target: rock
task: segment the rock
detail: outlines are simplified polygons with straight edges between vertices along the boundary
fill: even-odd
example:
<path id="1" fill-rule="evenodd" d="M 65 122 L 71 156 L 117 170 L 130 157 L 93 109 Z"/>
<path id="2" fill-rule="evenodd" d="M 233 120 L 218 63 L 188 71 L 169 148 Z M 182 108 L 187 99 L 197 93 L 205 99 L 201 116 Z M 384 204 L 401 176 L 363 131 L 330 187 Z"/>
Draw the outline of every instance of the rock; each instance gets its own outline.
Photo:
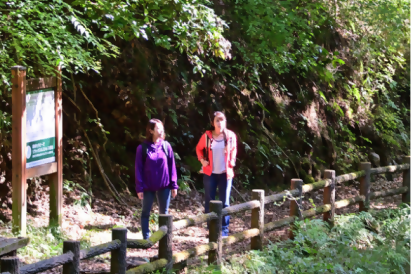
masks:
<path id="1" fill-rule="evenodd" d="M 368 157 L 371 162 L 373 165 L 373 167 L 380 167 L 380 156 L 377 154 L 373 152 L 371 152 L 370 154 L 369 152 L 369 157 Z"/>

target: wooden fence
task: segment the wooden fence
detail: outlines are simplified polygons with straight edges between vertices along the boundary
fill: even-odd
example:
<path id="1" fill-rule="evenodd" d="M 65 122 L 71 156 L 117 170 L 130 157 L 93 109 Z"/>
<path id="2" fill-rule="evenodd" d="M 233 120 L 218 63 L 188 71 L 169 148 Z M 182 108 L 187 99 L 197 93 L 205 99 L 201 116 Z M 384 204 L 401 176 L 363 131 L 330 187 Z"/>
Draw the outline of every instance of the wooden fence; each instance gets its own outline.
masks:
<path id="1" fill-rule="evenodd" d="M 292 179 L 291 190 L 265 197 L 264 190 L 253 190 L 252 201 L 236 205 L 226 208 L 222 208 L 222 201 L 210 201 L 210 213 L 173 222 L 172 215 L 159 215 L 159 229 L 147 240 L 137 240 L 127 239 L 127 228 L 117 228 L 112 230 L 112 241 L 101 245 L 81 250 L 79 241 L 65 241 L 63 247 L 63 255 L 61 255 L 32 264 L 21 266 L 17 257 L 7 257 L 1 259 L 1 274 L 33 274 L 63 265 L 63 274 L 80 273 L 80 260 L 91 258 L 111 251 L 111 274 L 136 273 L 148 273 L 163 269 L 169 273 L 174 267 L 190 258 L 208 253 L 208 264 L 220 264 L 223 253 L 223 246 L 232 244 L 251 238 L 251 249 L 260 251 L 263 247 L 264 233 L 286 226 L 294 222 L 297 217 L 301 219 L 323 214 L 323 220 L 333 225 L 335 209 L 343 208 L 354 204 L 359 204 L 359 211 L 366 211 L 369 207 L 369 201 L 377 198 L 402 194 L 402 202 L 410 204 L 410 157 L 406 156 L 403 165 L 390 166 L 371 169 L 371 163 L 360 163 L 360 171 L 335 177 L 334 170 L 325 170 L 324 175 L 324 180 L 311 184 L 302 185 L 302 179 Z M 172 247 L 172 237 L 174 231 L 201 224 L 209 220 L 209 243 L 173 254 Z M 245 211 L 252 210 L 251 221 L 251 228 L 222 239 L 221 235 L 222 227 L 222 216 Z M 158 259 L 154 261 L 126 271 L 126 256 L 127 248 L 147 249 L 157 243 L 159 241 Z M 403 171 L 403 187 L 379 192 L 370 192 L 370 175 Z M 278 201 L 283 201 L 287 198 L 291 199 L 290 210 L 290 217 L 264 224 L 264 205 Z M 360 195 L 352 198 L 335 201 L 335 185 L 355 179 L 360 179 Z M 302 194 L 324 188 L 323 205 L 306 211 L 301 211 Z M 294 234 L 290 232 L 290 238 Z"/>

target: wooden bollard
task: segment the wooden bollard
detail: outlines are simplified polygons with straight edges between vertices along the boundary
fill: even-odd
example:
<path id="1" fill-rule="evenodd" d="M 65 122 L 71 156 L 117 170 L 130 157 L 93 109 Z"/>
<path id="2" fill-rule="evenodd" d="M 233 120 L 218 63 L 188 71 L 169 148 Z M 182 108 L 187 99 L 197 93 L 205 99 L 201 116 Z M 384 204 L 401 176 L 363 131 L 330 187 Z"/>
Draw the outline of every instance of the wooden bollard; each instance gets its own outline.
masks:
<path id="1" fill-rule="evenodd" d="M 78 241 L 64 241 L 63 244 L 63 254 L 64 254 L 70 251 L 73 253 L 73 261 L 69 263 L 63 265 L 63 274 L 79 274 L 80 272 L 80 242 Z"/>
<path id="2" fill-rule="evenodd" d="M 126 263 L 127 241 L 127 229 L 125 228 L 115 228 L 113 229 L 112 230 L 112 240 L 118 240 L 122 243 L 121 244 L 119 248 L 111 251 L 111 269 L 110 273 L 113 274 L 125 274 L 126 270 Z"/>
<path id="3" fill-rule="evenodd" d="M 16 256 L 12 256 L 14 257 L 2 257 L 0 261 L 0 264 L 1 272 L 8 272 L 11 274 L 19 274 L 20 272 L 19 268 L 20 268 L 19 262 L 19 258 Z"/>
<path id="4" fill-rule="evenodd" d="M 252 199 L 260 202 L 260 206 L 261 207 L 252 209 L 251 222 L 251 228 L 257 228 L 260 230 L 260 234 L 257 236 L 251 238 L 251 249 L 254 250 L 263 250 L 263 246 L 264 224 L 264 209 L 265 191 L 263 190 L 252 190 Z"/>
<path id="5" fill-rule="evenodd" d="M 172 273 L 173 261 L 172 256 L 173 258 L 173 216 L 168 214 L 160 214 L 159 217 L 159 227 L 166 226 L 167 228 L 167 232 L 165 236 L 159 241 L 159 248 L 158 253 L 159 259 L 165 259 L 169 262 L 168 263 L 165 268 L 165 273 Z"/>
<path id="6" fill-rule="evenodd" d="M 291 190 L 298 189 L 299 191 L 299 195 L 295 198 L 299 201 L 291 200 L 290 203 L 290 216 L 297 216 L 301 217 L 301 212 L 299 208 L 301 208 L 302 202 L 302 190 L 303 180 L 301 179 L 292 179 L 291 182 Z M 290 239 L 294 239 L 294 234 L 291 228 L 289 231 L 289 237 Z"/>
<path id="7" fill-rule="evenodd" d="M 216 250 L 209 251 L 208 256 L 208 264 L 214 264 L 219 265 L 221 264 L 222 250 L 222 217 L 223 219 L 222 213 L 223 205 L 222 201 L 218 201 L 212 200 L 210 203 L 209 211 L 217 214 L 217 219 L 210 220 L 209 233 L 209 242 L 213 242 L 218 245 Z"/>
<path id="8" fill-rule="evenodd" d="M 359 178 L 360 184 L 360 195 L 364 195 L 365 197 L 365 201 L 359 202 L 359 212 L 366 211 L 368 211 L 370 200 L 369 198 L 370 194 L 370 177 L 371 163 L 369 162 L 363 162 L 359 164 L 359 169 L 366 171 L 365 176 L 363 176 Z"/>
<path id="9" fill-rule="evenodd" d="M 332 226 L 334 225 L 335 205 L 335 196 L 336 192 L 335 185 L 335 170 L 325 170 L 324 173 L 324 179 L 330 179 L 331 181 L 331 185 L 326 187 L 324 187 L 323 202 L 324 206 L 326 204 L 331 204 L 331 209 L 329 212 L 325 212 L 323 215 L 323 220 L 327 222 Z"/>
<path id="10" fill-rule="evenodd" d="M 402 202 L 410 205 L 410 173 L 411 167 L 408 169 L 403 171 L 403 186 L 408 188 L 408 190 L 407 192 L 402 194 Z M 410 164 L 410 156 L 405 156 L 403 160 L 404 162 L 404 164 Z"/>

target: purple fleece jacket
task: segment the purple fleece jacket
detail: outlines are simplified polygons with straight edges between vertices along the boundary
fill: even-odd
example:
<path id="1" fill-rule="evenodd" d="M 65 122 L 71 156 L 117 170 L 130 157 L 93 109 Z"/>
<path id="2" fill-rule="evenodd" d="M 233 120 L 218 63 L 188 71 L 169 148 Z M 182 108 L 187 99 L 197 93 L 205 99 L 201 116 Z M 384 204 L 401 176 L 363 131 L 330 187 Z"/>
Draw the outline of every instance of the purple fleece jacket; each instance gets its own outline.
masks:
<path id="1" fill-rule="evenodd" d="M 147 191 L 156 191 L 169 188 L 170 189 L 178 189 L 176 168 L 173 150 L 168 142 L 168 157 L 166 156 L 162 146 L 163 142 L 162 139 L 155 144 L 148 141 L 143 142 L 143 144 L 138 146 L 136 153 L 135 168 L 135 175 L 136 191 L 137 193 Z M 142 145 L 148 145 L 148 153 L 144 164 L 143 162 L 142 153 Z M 169 175 L 168 165 L 171 165 L 171 174 Z"/>

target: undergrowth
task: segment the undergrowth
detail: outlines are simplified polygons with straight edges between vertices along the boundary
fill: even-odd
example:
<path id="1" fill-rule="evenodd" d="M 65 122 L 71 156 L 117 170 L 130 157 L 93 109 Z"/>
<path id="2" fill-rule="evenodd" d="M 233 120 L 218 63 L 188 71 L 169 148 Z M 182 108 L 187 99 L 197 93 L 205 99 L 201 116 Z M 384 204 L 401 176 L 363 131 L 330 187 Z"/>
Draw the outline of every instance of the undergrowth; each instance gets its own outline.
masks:
<path id="1" fill-rule="evenodd" d="M 61 255 L 63 251 L 63 242 L 72 238 L 64 232 L 58 227 L 54 226 L 44 227 L 37 227 L 30 223 L 27 223 L 27 233 L 26 237 L 30 239 L 29 243 L 26 247 L 18 249 L 18 255 L 21 260 L 26 263 L 31 263 L 50 258 L 54 256 Z M 18 236 L 12 234 L 10 224 L 4 224 L 0 222 L 0 226 L 5 229 L 0 232 L 0 237 L 13 238 Z M 77 239 L 80 241 L 80 249 L 84 249 L 90 247 L 90 242 L 88 238 L 85 234 L 81 239 Z"/>
<path id="2" fill-rule="evenodd" d="M 295 239 L 282 242 L 272 243 L 265 247 L 263 251 L 249 251 L 241 255 L 235 255 L 228 261 L 224 260 L 221 268 L 214 266 L 204 266 L 189 270 L 188 273 L 227 273 L 318 273 L 405 273 L 404 268 L 409 266 L 410 250 L 410 207 L 404 204 L 396 209 L 387 209 L 380 211 L 363 212 L 359 214 L 352 214 L 336 216 L 336 224 L 331 230 L 326 223 L 318 219 L 300 221 L 296 223 L 295 232 Z"/>

